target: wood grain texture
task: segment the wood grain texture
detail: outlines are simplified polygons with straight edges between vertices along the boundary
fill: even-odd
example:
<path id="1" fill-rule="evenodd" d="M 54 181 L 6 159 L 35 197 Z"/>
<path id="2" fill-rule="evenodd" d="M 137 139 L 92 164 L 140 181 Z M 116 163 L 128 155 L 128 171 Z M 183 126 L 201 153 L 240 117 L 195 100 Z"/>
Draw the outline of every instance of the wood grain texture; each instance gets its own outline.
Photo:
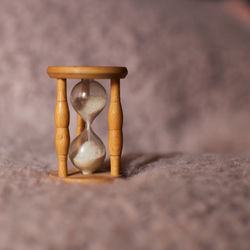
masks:
<path id="1" fill-rule="evenodd" d="M 78 113 L 77 115 L 77 130 L 76 134 L 77 136 L 81 134 L 83 131 L 85 127 L 85 122 L 84 121 Z"/>
<path id="2" fill-rule="evenodd" d="M 128 72 L 126 67 L 122 67 L 100 66 L 49 66 L 47 69 L 47 73 L 51 78 L 64 79 L 68 78 L 69 79 L 107 79 L 116 78 L 120 79 L 121 78 L 125 78 Z"/>
<path id="3" fill-rule="evenodd" d="M 67 158 L 70 140 L 69 129 L 68 130 L 69 122 L 69 110 L 67 100 L 67 88 L 66 79 L 58 79 L 57 82 L 57 98 L 55 112 L 55 126 L 56 124 L 55 141 L 56 149 L 58 157 L 58 176 L 62 177 L 66 177 L 67 175 Z"/>
<path id="4" fill-rule="evenodd" d="M 59 179 L 64 181 L 68 183 L 73 183 L 71 182 L 77 183 L 88 184 L 109 183 L 113 183 L 116 178 L 109 173 L 108 172 L 102 173 L 95 173 L 88 175 L 84 175 L 78 170 L 74 169 L 70 169 L 68 170 L 68 174 L 67 176 L 62 178 L 63 177 L 59 176 L 57 171 L 52 171 L 49 175 L 50 178 L 55 179 Z"/>
<path id="5" fill-rule="evenodd" d="M 123 121 L 123 117 L 122 108 L 120 100 L 120 80 L 118 79 L 111 79 L 110 99 L 110 103 L 108 115 L 109 132 L 108 141 L 110 156 L 110 161 L 111 175 L 114 176 L 119 176 L 120 172 L 120 159 L 122 150 L 123 142 L 122 127 Z"/>

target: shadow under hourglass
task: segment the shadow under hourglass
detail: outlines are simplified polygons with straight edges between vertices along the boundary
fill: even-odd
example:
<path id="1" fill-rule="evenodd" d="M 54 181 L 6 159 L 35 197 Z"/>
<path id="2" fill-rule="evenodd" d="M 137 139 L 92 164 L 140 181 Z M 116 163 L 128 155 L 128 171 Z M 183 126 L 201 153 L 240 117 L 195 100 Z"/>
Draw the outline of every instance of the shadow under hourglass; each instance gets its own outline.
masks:
<path id="1" fill-rule="evenodd" d="M 131 177 L 140 173 L 140 172 L 147 171 L 147 170 L 150 166 L 150 164 L 156 162 L 161 159 L 165 159 L 172 158 L 183 154 L 180 152 L 171 152 L 169 153 L 162 154 L 152 153 L 134 153 L 126 154 L 121 157 L 121 173 L 122 177 L 127 178 Z M 106 160 L 103 165 L 99 171 L 104 172 L 109 171 L 110 165 L 110 164 L 109 160 Z"/>

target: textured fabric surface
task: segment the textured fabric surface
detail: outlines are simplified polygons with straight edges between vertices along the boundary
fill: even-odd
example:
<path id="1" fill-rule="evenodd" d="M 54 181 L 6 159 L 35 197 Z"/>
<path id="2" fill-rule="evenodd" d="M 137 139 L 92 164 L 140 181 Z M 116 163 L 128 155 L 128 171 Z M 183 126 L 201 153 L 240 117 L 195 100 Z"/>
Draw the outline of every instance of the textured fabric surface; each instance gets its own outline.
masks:
<path id="1" fill-rule="evenodd" d="M 25 0 L 18 1 L 0 0 L 0 175 L 0 250 L 64 249 L 114 250 L 141 249 L 198 250 L 203 249 L 248 250 L 250 243 L 250 155 L 219 155 L 214 153 L 244 152 L 250 150 L 249 117 L 250 95 L 250 29 L 227 12 L 215 1 L 169 0 L 129 0 L 125 1 L 105 0 L 45 0 L 41 1 Z M 124 119 L 124 150 L 122 170 L 126 177 L 112 185 L 84 186 L 75 184 L 69 185 L 48 179 L 48 172 L 57 168 L 56 155 L 54 147 L 54 110 L 56 95 L 56 81 L 48 78 L 46 71 L 47 65 L 126 65 L 130 74 L 121 84 Z M 95 131 L 107 143 L 107 107 L 94 122 Z M 76 132 L 76 117 L 71 108 L 71 140 Z M 68 81 L 68 94 L 76 82 L 77 81 Z M 108 91 L 110 84 L 106 81 L 101 81 Z M 214 152 L 210 154 L 200 154 L 205 151 Z M 188 153 L 171 153 L 173 150 Z"/>
<path id="2" fill-rule="evenodd" d="M 182 155 L 177 153 L 165 155 L 131 155 L 124 158 L 123 170 L 128 179 L 118 181 L 111 185 L 84 186 L 76 184 L 71 185 L 53 181 L 48 179 L 44 167 L 44 162 L 31 161 L 27 162 L 14 162 L 1 157 L 1 166 L 0 189 L 1 194 L 0 207 L 0 223 L 1 227 L 0 242 L 0 249 L 89 249 L 93 250 L 108 249 L 120 250 L 135 249 L 181 249 L 197 250 L 202 249 L 249 250 L 250 225 L 249 221 L 250 201 L 250 158 L 209 155 Z"/>
<path id="3" fill-rule="evenodd" d="M 0 53 L 1 64 L 0 71 L 0 87 L 1 93 L 0 106 L 2 145 L 8 146 L 10 141 L 15 142 L 16 150 L 22 149 L 46 152 L 54 149 L 53 140 L 54 128 L 53 113 L 56 95 L 56 82 L 47 76 L 46 71 L 47 65 L 126 65 L 129 71 L 128 77 L 122 83 L 122 101 L 124 112 L 124 152 L 132 152 L 140 150 L 144 152 L 160 152 L 180 150 L 192 152 L 211 151 L 221 152 L 250 151 L 250 140 L 248 130 L 250 122 L 249 114 L 250 96 L 250 70 L 250 52 L 249 48 L 250 34 L 249 28 L 232 17 L 213 1 L 172 0 L 148 1 L 119 1 L 112 0 L 104 1 L 74 0 L 70 2 L 55 0 L 34 1 L 30 0 L 15 1 L 1 0 L 0 17 L 1 46 Z M 94 124 L 97 133 L 107 142 L 107 107 Z M 71 130 L 75 131 L 75 115 L 71 114 Z M 70 92 L 76 81 L 69 81 L 68 92 Z M 109 82 L 103 81 L 104 86 L 109 90 Z M 23 133 L 25 127 L 29 132 L 22 136 L 16 136 Z"/>

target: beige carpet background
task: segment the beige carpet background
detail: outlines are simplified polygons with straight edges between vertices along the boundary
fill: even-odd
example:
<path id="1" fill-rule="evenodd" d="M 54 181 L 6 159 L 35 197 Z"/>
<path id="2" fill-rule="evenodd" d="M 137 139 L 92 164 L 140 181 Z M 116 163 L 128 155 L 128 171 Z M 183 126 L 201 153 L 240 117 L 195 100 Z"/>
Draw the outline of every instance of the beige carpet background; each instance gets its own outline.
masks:
<path id="1" fill-rule="evenodd" d="M 18 1 L 0 0 L 0 152 L 0 249 L 193 249 L 248 249 L 250 230 L 250 173 L 249 162 L 250 140 L 249 126 L 250 86 L 250 28 L 225 10 L 215 1 L 169 0 L 104 1 L 98 0 L 46 0 L 40 1 L 24 0 Z M 126 65 L 129 72 L 128 77 L 122 81 L 122 101 L 124 113 L 124 147 L 123 172 L 127 178 L 112 185 L 91 186 L 67 185 L 49 180 L 46 174 L 52 169 L 56 169 L 56 156 L 54 148 L 54 110 L 56 95 L 56 82 L 46 76 L 47 65 Z M 107 107 L 94 124 L 95 130 L 107 145 Z M 74 138 L 76 117 L 72 111 L 70 129 Z M 67 87 L 69 93 L 76 82 L 70 80 Z M 223 153 L 233 153 L 225 156 L 200 152 Z M 109 82 L 103 81 L 104 86 L 109 90 Z"/>

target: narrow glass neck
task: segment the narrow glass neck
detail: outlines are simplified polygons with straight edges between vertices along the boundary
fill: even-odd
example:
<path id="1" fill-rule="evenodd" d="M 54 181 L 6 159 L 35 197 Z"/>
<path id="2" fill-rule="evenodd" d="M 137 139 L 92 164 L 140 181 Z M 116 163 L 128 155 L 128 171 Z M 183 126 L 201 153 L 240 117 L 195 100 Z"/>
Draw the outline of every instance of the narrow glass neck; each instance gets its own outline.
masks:
<path id="1" fill-rule="evenodd" d="M 89 141 L 90 140 L 91 132 L 91 122 L 90 121 L 86 121 L 86 125 L 87 135 L 87 140 Z"/>
<path id="2" fill-rule="evenodd" d="M 91 122 L 90 121 L 86 121 L 86 128 L 87 130 L 91 130 Z"/>

